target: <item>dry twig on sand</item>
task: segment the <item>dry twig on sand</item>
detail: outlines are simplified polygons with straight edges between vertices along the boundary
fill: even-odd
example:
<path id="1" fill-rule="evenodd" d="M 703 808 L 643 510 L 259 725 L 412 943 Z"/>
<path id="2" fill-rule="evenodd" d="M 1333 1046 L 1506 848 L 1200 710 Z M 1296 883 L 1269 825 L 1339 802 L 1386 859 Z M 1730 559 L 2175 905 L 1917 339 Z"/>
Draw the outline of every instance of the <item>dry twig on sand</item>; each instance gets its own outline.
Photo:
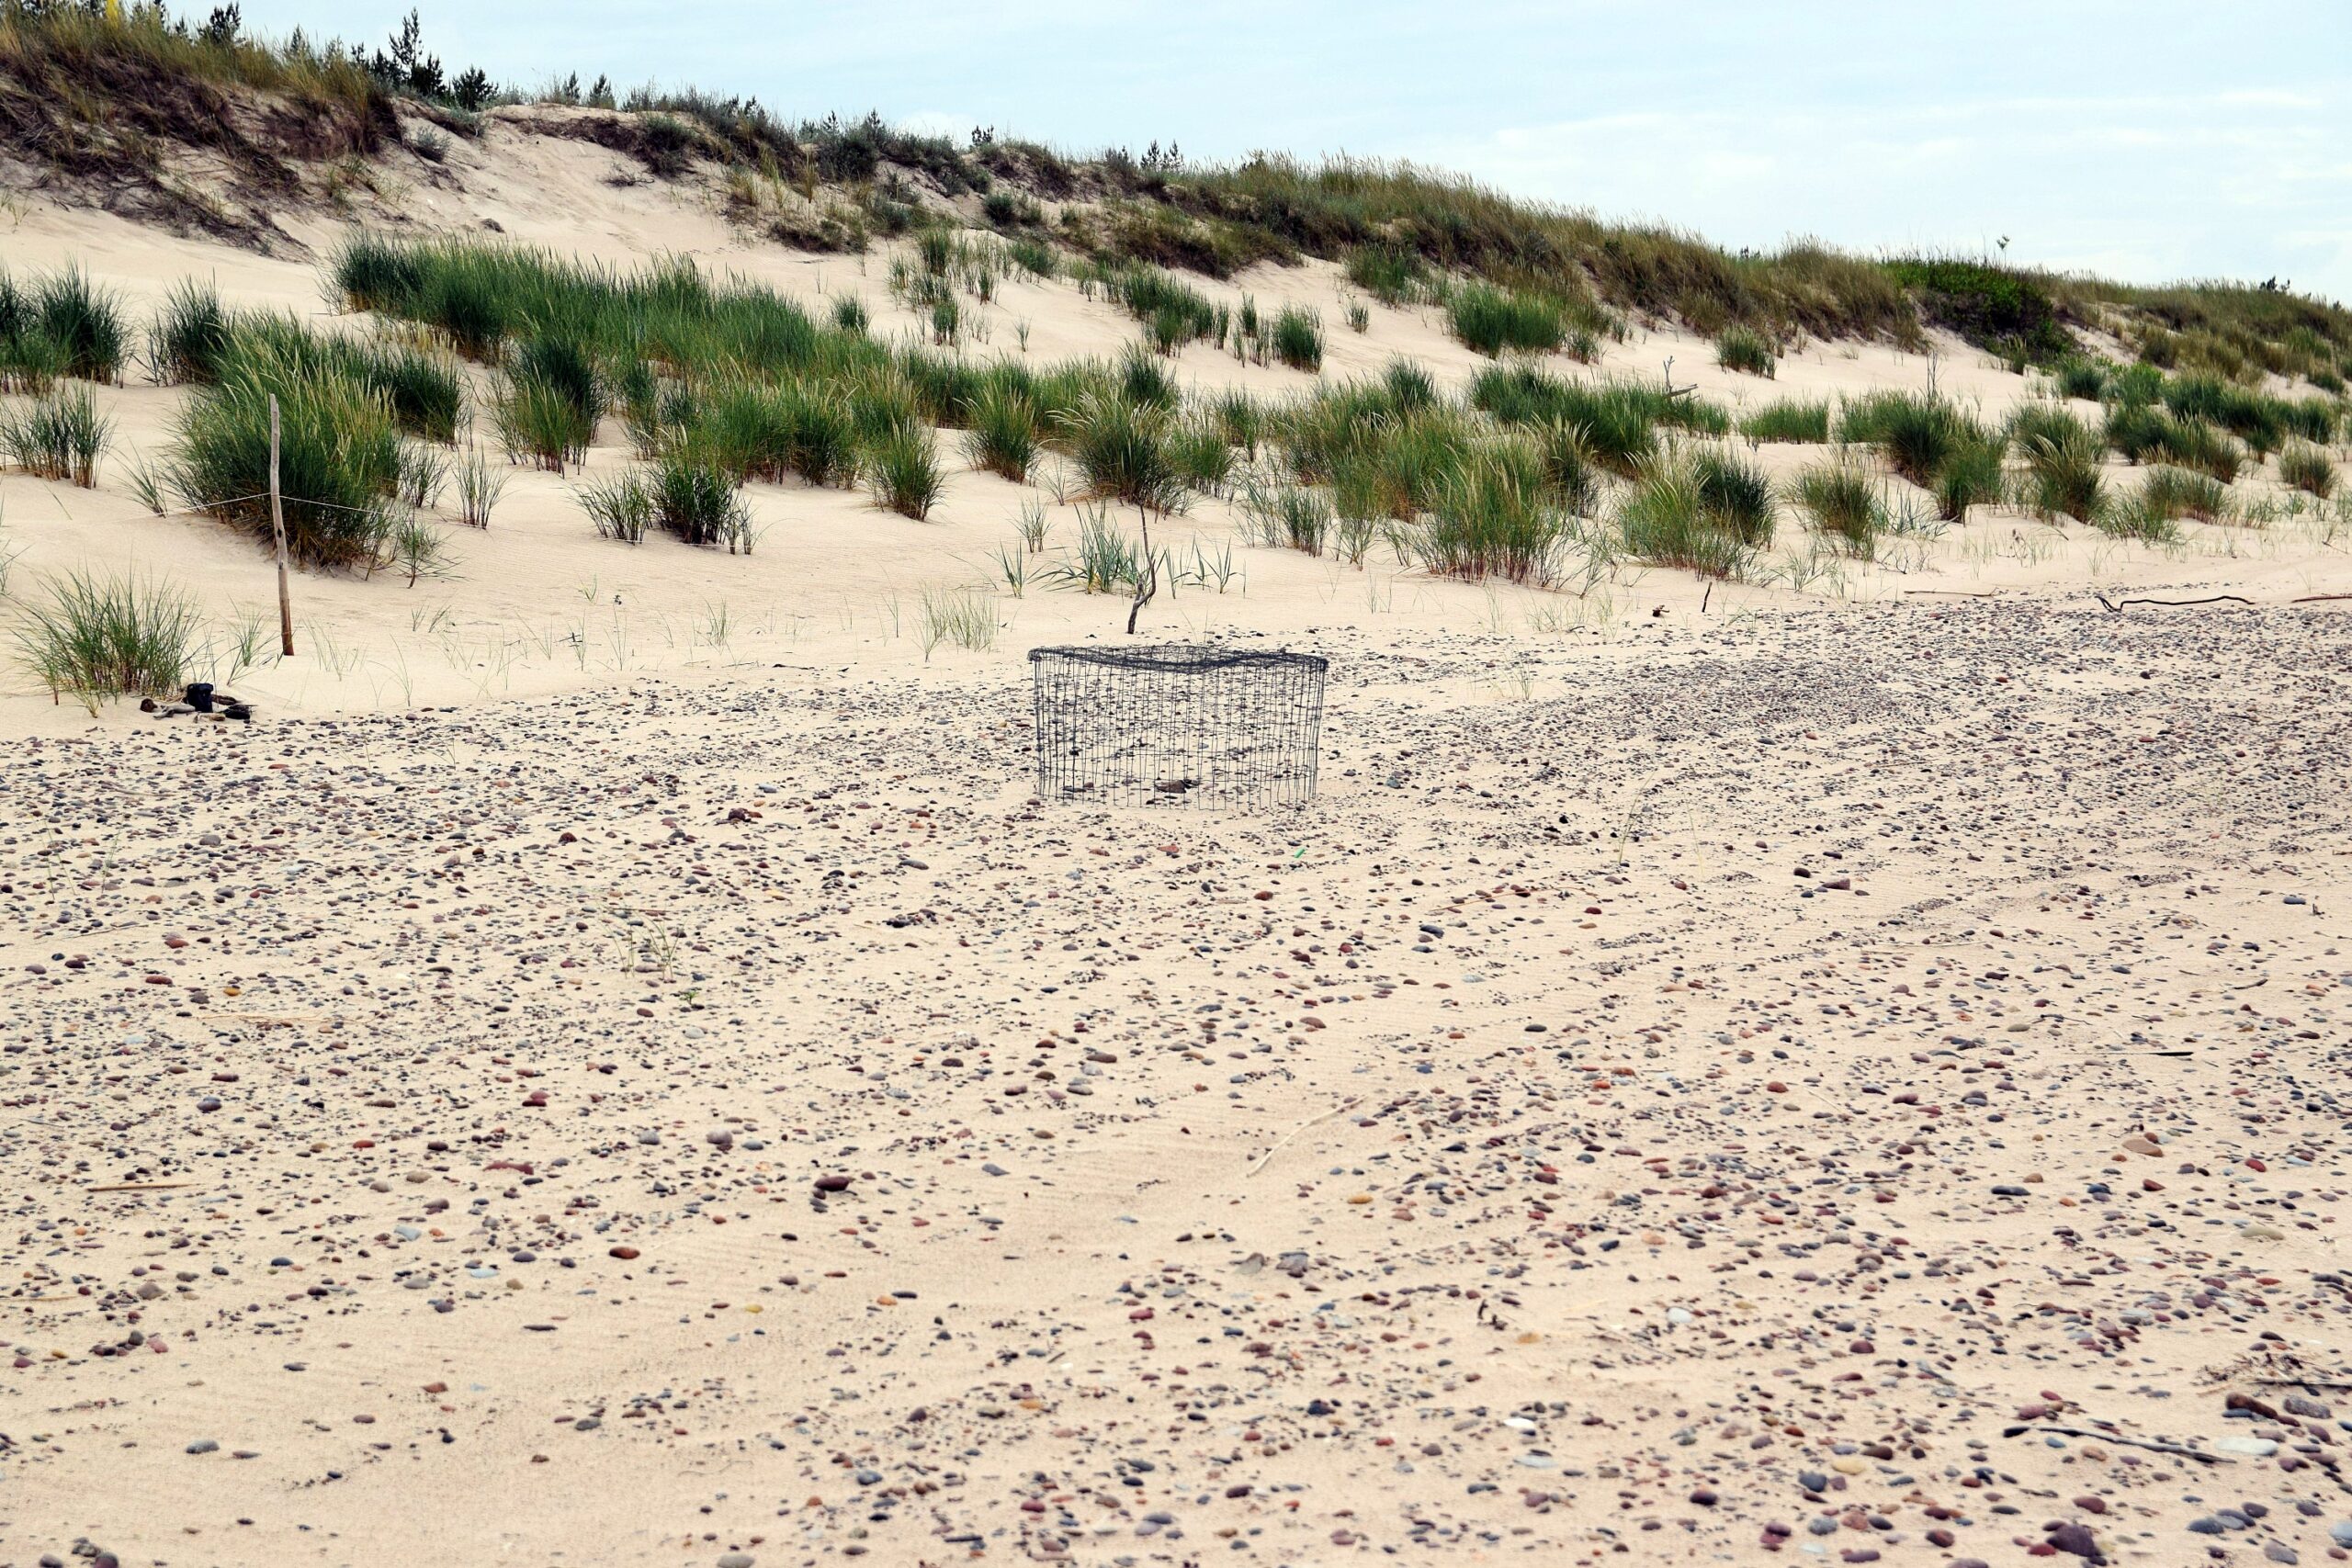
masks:
<path id="1" fill-rule="evenodd" d="M 1299 1135 L 1344 1113 L 1361 1103 L 1362 1097 L 1354 1097 L 1337 1107 L 1296 1126 L 1260 1156 L 1244 1174 L 1245 1179 L 1254 1177 L 1278 1154 Z"/>

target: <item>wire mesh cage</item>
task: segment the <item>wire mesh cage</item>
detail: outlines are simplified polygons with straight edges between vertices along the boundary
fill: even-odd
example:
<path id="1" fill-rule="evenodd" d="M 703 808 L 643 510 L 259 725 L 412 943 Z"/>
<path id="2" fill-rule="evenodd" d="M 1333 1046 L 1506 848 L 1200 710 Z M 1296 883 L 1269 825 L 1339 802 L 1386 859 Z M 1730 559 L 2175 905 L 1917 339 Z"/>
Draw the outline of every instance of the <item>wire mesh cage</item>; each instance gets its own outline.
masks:
<path id="1" fill-rule="evenodd" d="M 1172 807 L 1210 804 L 1243 809 L 1302 805 L 1315 794 L 1327 660 L 1315 655 L 1170 646 L 1155 648 L 1047 647 L 1031 650 L 1035 722 L 1037 788 L 1040 800 Z"/>

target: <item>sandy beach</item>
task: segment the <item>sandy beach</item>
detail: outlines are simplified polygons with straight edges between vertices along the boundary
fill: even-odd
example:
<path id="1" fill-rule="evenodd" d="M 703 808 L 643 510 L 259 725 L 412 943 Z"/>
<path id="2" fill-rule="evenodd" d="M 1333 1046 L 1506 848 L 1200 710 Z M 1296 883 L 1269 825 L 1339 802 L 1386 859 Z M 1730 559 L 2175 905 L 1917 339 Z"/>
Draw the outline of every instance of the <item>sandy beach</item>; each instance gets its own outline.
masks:
<path id="1" fill-rule="evenodd" d="M 1121 641 L 1126 598 L 1054 586 L 1084 503 L 1058 457 L 1020 485 L 958 463 L 922 522 L 845 488 L 749 483 L 750 553 L 594 537 L 580 490 L 632 462 L 616 418 L 568 473 L 516 468 L 487 529 L 434 512 L 438 571 L 294 575 L 299 656 L 278 660 L 271 559 L 243 532 L 141 504 L 136 466 L 170 446 L 190 392 L 130 376 L 95 393 L 117 431 L 95 487 L 0 476 L 10 597 L 91 567 L 153 574 L 187 592 L 250 724 L 76 705 L 12 661 L 0 680 L 0 1141 L 9 1369 L 0 1372 L 0 1564 L 781 1564 L 1491 1562 L 2308 1563 L 2352 1557 L 2345 1099 L 2352 532 L 2257 459 L 2233 492 L 2258 512 L 2151 544 L 1996 503 L 1857 559 L 1790 525 L 1747 581 L 1624 562 L 1577 586 L 1447 580 L 1383 548 L 1358 561 L 1252 544 L 1230 490 L 1154 525 L 1189 569 L 1143 612 L 1144 639 L 1311 651 L 1331 660 L 1317 798 L 1294 812 L 1091 807 L 1035 798 L 1028 648 Z M 503 118 L 397 193 L 405 231 L 497 235 L 622 268 L 676 254 L 808 305 L 861 297 L 878 337 L 924 330 L 886 284 L 895 249 L 820 257 L 745 234 L 705 188 L 646 183 L 621 153 Z M 335 333 L 391 329 L 330 305 L 320 258 L 380 213 L 287 216 L 306 254 L 266 254 L 32 198 L 12 214 L 11 269 L 82 265 L 141 320 L 187 278 Z M 1722 368 L 1707 336 L 1639 318 L 1573 376 L 1662 378 L 1730 408 L 1930 388 L 1986 421 L 2069 401 L 1958 338 L 1794 344 L 1769 382 Z M 1485 366 L 1431 306 L 1366 305 L 1339 265 L 1314 259 L 1197 283 L 1218 304 L 1311 305 L 1331 327 L 1319 375 L 1190 344 L 1169 360 L 1182 389 L 1283 399 L 1413 358 L 1451 393 Z M 973 313 L 975 356 L 1111 355 L 1136 323 L 1070 280 L 1014 280 Z M 984 606 L 986 637 L 944 641 L 927 606 L 953 592 Z M 1740 449 L 1777 483 L 1823 452 L 1769 441 Z"/>

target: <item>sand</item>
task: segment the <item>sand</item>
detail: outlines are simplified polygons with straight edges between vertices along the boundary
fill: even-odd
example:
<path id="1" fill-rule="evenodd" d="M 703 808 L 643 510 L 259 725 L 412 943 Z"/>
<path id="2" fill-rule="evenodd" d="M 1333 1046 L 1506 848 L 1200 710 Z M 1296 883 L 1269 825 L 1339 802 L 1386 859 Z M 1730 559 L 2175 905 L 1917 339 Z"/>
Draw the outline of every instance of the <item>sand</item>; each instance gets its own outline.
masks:
<path id="1" fill-rule="evenodd" d="M 1174 525 L 1239 566 L 1146 611 L 1151 635 L 1313 649 L 1333 659 L 1320 797 L 1274 816 L 1040 807 L 1030 789 L 1026 647 L 1115 634 L 1125 605 L 1031 585 L 986 651 L 921 647 L 922 592 L 979 582 L 1028 491 L 966 474 L 924 525 L 838 494 L 755 486 L 766 534 L 750 558 L 593 540 L 557 478 L 520 476 L 487 534 L 452 528 L 458 576 L 435 582 L 297 579 L 305 653 L 239 676 L 253 727 L 55 706 L 12 671 L 0 879 L 0 1146 L 13 1368 L 0 1372 L 0 1562 L 198 1563 L 1040 1562 L 1311 1564 L 1417 1552 L 1495 1561 L 2013 1562 L 2031 1551 L 2132 1563 L 2346 1555 L 2344 1193 L 2346 604 L 2345 550 L 2308 515 L 2154 551 L 1996 513 L 1899 559 L 1759 588 L 1631 572 L 1582 596 L 1461 585 L 1243 546 L 1215 500 Z M 673 192 L 603 184 L 612 153 L 503 130 L 418 213 L 620 258 L 675 247 L 816 296 L 857 268 L 754 246 Z M 268 602 L 266 560 L 211 524 L 142 515 L 111 463 L 98 491 L 3 480 L 14 576 L 131 560 L 187 585 L 220 619 Z M 74 256 L 140 299 L 205 272 L 238 300 L 315 300 L 315 271 L 36 206 L 9 243 L 17 265 Z M 1661 328 L 1609 351 L 1616 367 L 1755 398 L 1924 383 L 1924 358 L 1815 344 L 1768 387 L 1713 370 L 1703 345 Z M 1041 354 L 1103 351 L 1132 329 L 1064 284 L 1007 298 Z M 1367 334 L 1331 332 L 1333 374 L 1410 353 L 1460 377 L 1472 362 L 1419 314 L 1374 308 Z M 1947 344 L 1935 374 L 1997 412 L 2024 384 Z M 177 394 L 135 384 L 106 394 L 134 442 L 161 440 Z M 1191 350 L 1187 378 L 1271 390 L 1307 378 Z M 1341 280 L 1312 266 L 1235 285 L 1339 310 Z M 2108 610 L 2094 594 L 2255 601 Z"/>

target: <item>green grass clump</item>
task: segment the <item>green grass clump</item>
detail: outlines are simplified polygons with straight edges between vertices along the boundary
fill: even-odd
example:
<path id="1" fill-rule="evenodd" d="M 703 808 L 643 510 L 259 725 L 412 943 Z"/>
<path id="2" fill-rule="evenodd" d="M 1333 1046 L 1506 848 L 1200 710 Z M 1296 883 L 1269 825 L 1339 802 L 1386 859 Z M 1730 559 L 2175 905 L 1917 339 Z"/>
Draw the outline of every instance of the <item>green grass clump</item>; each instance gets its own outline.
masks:
<path id="1" fill-rule="evenodd" d="M 1753 441 L 1824 444 L 1831 439 L 1831 411 L 1827 400 L 1781 400 L 1756 409 L 1739 419 L 1736 428 L 1739 434 Z"/>
<path id="2" fill-rule="evenodd" d="M 1136 264 L 1114 271 L 1105 281 L 1110 292 L 1136 320 L 1144 323 L 1154 345 L 1162 353 L 1172 353 L 1186 343 L 1210 335 L 1216 323 L 1216 310 L 1204 294 L 1159 267 Z"/>
<path id="3" fill-rule="evenodd" d="M 1850 401 L 1841 411 L 1838 433 L 1841 442 L 1875 446 L 1895 472 L 1921 488 L 1933 488 L 1936 475 L 1958 449 L 1987 438 L 1973 418 L 1939 397 L 1884 391 Z"/>
<path id="4" fill-rule="evenodd" d="M 1299 485 L 1270 484 L 1253 480 L 1244 489 L 1240 503 L 1244 535 L 1251 543 L 1270 547 L 1284 547 L 1319 556 L 1335 521 L 1332 497 L 1323 489 Z"/>
<path id="5" fill-rule="evenodd" d="M 1278 313 L 1272 324 L 1270 341 L 1274 358 L 1292 368 L 1313 372 L 1321 369 L 1325 343 L 1322 326 L 1314 312 L 1295 307 L 1285 307 Z"/>
<path id="6" fill-rule="evenodd" d="M 984 389 L 972 408 L 970 424 L 965 437 L 965 449 L 971 465 L 1018 483 L 1025 480 L 1041 447 L 1041 417 L 1033 398 L 1018 388 L 999 383 Z"/>
<path id="7" fill-rule="evenodd" d="M 2052 385 L 2061 398 L 2072 400 L 2100 400 L 2106 396 L 2109 381 L 2109 368 L 2102 361 L 2077 356 L 2070 356 L 2061 360 L 2052 367 Z"/>
<path id="8" fill-rule="evenodd" d="M 1775 530 L 1776 512 L 1771 486 L 1761 471 L 1728 449 L 1703 446 L 1689 458 L 1689 469 L 1696 483 L 1707 515 L 1720 527 L 1731 533 L 1742 545 L 1759 549 L 1770 543 Z"/>
<path id="9" fill-rule="evenodd" d="M 654 504 L 650 488 L 641 474 L 630 472 L 583 484 L 575 494 L 599 537 L 634 545 L 640 544 L 653 519 Z"/>
<path id="10" fill-rule="evenodd" d="M 1181 507 L 1186 490 L 1171 451 L 1170 416 L 1156 408 L 1139 407 L 1121 398 L 1097 394 L 1064 421 L 1062 437 L 1091 496 L 1123 502 L 1148 513 L 1169 513 Z"/>
<path id="11" fill-rule="evenodd" d="M 2233 384 L 2211 374 L 2174 377 L 2164 385 L 2162 396 L 2165 407 L 2177 419 L 2206 422 L 2232 433 L 2258 458 L 2280 447 L 2286 436 L 2292 406 L 2284 401 Z"/>
<path id="12" fill-rule="evenodd" d="M 2307 397 L 2300 400 L 2279 400 L 2280 421 L 2289 436 L 2321 446 L 2326 446 L 2334 441 L 2340 421 L 2339 411 L 2335 405 L 2323 398 Z"/>
<path id="13" fill-rule="evenodd" d="M 2099 440 L 2078 427 L 2073 434 L 2029 435 L 2019 451 L 2025 465 L 2020 479 L 2019 502 L 2035 515 L 2050 522 L 2064 516 L 2097 525 L 2107 518 L 2111 501 L 2099 466 L 2104 447 Z"/>
<path id="14" fill-rule="evenodd" d="M 1060 258 L 1049 243 L 1035 238 L 1021 238 L 1009 241 L 1003 249 L 1007 259 L 1023 271 L 1042 281 L 1054 279 L 1061 271 Z"/>
<path id="15" fill-rule="evenodd" d="M 926 519 L 944 491 L 944 476 L 937 461 L 930 433 L 917 425 L 895 429 L 870 446 L 864 457 L 868 486 L 876 505 L 918 521 Z"/>
<path id="16" fill-rule="evenodd" d="M 1964 437 L 1948 450 L 1927 488 L 1934 494 L 1939 516 L 1947 521 L 1964 522 L 1972 507 L 1995 503 L 2002 497 L 2005 477 L 2003 443 L 1981 434 Z"/>
<path id="17" fill-rule="evenodd" d="M 504 369 L 510 383 L 535 385 L 571 409 L 578 442 L 571 456 L 575 461 L 593 441 L 596 425 L 610 408 L 610 395 L 588 343 L 566 331 L 541 331 L 513 344 L 505 355 Z"/>
<path id="18" fill-rule="evenodd" d="M 1561 348 L 1568 334 L 1568 321 L 1559 303 L 1547 297 L 1521 293 L 1475 282 L 1453 289 L 1447 302 L 1448 319 L 1454 335 L 1467 346 L 1492 358 L 1508 350 L 1548 352 Z"/>
<path id="19" fill-rule="evenodd" d="M 995 648 L 999 626 L 994 597 L 984 590 L 970 587 L 924 588 L 921 594 L 917 634 L 926 661 L 942 643 L 970 651 L 987 651 Z"/>
<path id="20" fill-rule="evenodd" d="M 492 412 L 494 428 L 511 460 L 530 459 L 537 467 L 560 475 L 568 466 L 583 460 L 595 428 L 560 389 L 536 378 L 510 378 L 500 387 Z"/>
<path id="21" fill-rule="evenodd" d="M 1269 429 L 1266 410 L 1246 391 L 1233 388 L 1215 394 L 1205 405 L 1205 412 L 1227 446 L 1238 449 L 1245 457 L 1254 460 Z"/>
<path id="22" fill-rule="evenodd" d="M 730 479 L 715 465 L 684 453 L 672 453 L 658 462 L 648 482 L 652 523 L 688 545 L 716 547 L 724 544 L 731 554 L 751 554 L 752 537 L 749 515 Z"/>
<path id="23" fill-rule="evenodd" d="M 859 471 L 859 440 L 855 415 L 848 400 L 836 389 L 820 383 L 786 381 L 776 392 L 784 437 L 785 467 L 808 485 L 845 489 L 856 484 Z"/>
<path id="24" fill-rule="evenodd" d="M 2315 445 L 2299 441 L 2281 449 L 2278 458 L 2280 479 L 2287 485 L 2323 500 L 2334 497 L 2337 483 L 2336 468 L 2326 452 Z"/>
<path id="25" fill-rule="evenodd" d="M 1115 396 L 1136 408 L 1168 410 L 1175 407 L 1181 398 L 1178 387 L 1167 369 L 1139 345 L 1130 344 L 1121 356 L 1114 368 Z"/>
<path id="26" fill-rule="evenodd" d="M 1594 462 L 1618 474 L 1632 476 L 1656 450 L 1656 426 L 1661 420 L 1668 400 L 1646 389 L 1618 383 L 1569 382 L 1524 366 L 1483 370 L 1474 378 L 1468 398 L 1473 406 L 1512 426 L 1569 424 L 1581 430 L 1585 450 Z"/>
<path id="27" fill-rule="evenodd" d="M 1553 556 L 1566 528 L 1566 516 L 1551 491 L 1543 456 L 1525 441 L 1506 437 L 1479 446 L 1440 485 L 1428 513 L 1405 538 L 1412 558 L 1431 573 L 1476 581 L 1495 575 L 1515 582 L 1541 582 L 1550 580 Z"/>
<path id="28" fill-rule="evenodd" d="M 230 346 L 233 321 L 213 288 L 185 279 L 174 287 L 148 333 L 148 359 L 151 377 L 161 385 L 208 384 L 217 379 Z"/>
<path id="29" fill-rule="evenodd" d="M 2234 480 L 2247 455 L 2245 449 L 2226 434 L 2200 419 L 2167 419 L 2159 426 L 2156 451 L 2165 460 L 2204 472 L 2226 484 Z"/>
<path id="30" fill-rule="evenodd" d="M 507 470 L 493 468 L 479 446 L 469 449 L 455 466 L 460 521 L 467 526 L 487 529 L 495 506 L 503 494 L 509 478 Z"/>
<path id="31" fill-rule="evenodd" d="M 332 366 L 306 359 L 278 344 L 241 335 L 216 385 L 196 390 L 178 416 L 175 446 L 163 476 L 186 504 L 211 513 L 267 544 L 273 536 L 266 495 L 269 486 L 269 397 L 276 394 L 281 406 L 281 482 L 289 553 L 304 566 L 323 569 L 369 568 L 378 563 L 391 526 L 389 506 L 402 474 L 400 433 L 386 396 Z"/>
<path id="32" fill-rule="evenodd" d="M 1228 445 L 1217 422 L 1214 418 L 1192 417 L 1178 422 L 1169 430 L 1168 446 L 1170 459 L 1184 490 L 1204 494 L 1220 495 L 1226 493 L 1236 468 L 1233 447 Z"/>
<path id="33" fill-rule="evenodd" d="M 1546 485 L 1557 503 L 1572 514 L 1589 515 L 1598 504 L 1603 487 L 1602 470 L 1590 454 L 1585 427 L 1562 421 L 1533 427 L 1526 432 L 1544 463 Z M 1440 460 L 1452 457 L 1448 452 Z"/>
<path id="34" fill-rule="evenodd" d="M 93 488 L 96 465 L 111 441 L 112 420 L 99 414 L 88 387 L 55 388 L 18 409 L 0 410 L 0 451 L 10 464 L 48 480 L 68 480 L 83 488 Z"/>
<path id="35" fill-rule="evenodd" d="M 1621 500 L 1615 518 L 1616 531 L 1623 551 L 1635 558 L 1723 579 L 1735 579 L 1749 573 L 1760 552 L 1758 545 L 1744 537 L 1737 524 L 1716 515 L 1707 479 L 1697 464 L 1669 454 L 1650 465 Z"/>
<path id="36" fill-rule="evenodd" d="M 1848 459 L 1813 465 L 1800 473 L 1790 488 L 1790 500 L 1810 517 L 1815 528 L 1838 540 L 1842 548 L 1863 559 L 1872 558 L 1889 523 L 1883 484 L 1875 474 L 1855 461 Z"/>
<path id="37" fill-rule="evenodd" d="M 1779 350 L 1771 339 L 1751 327 L 1736 323 L 1723 330 L 1715 339 L 1717 363 L 1725 369 L 1773 378 L 1776 375 Z"/>
<path id="38" fill-rule="evenodd" d="M 2022 454 L 2031 441 L 2039 438 L 2061 442 L 2078 442 L 2089 434 L 2082 422 L 2062 406 L 2049 403 L 2028 403 L 2020 406 L 2012 412 L 2004 427 L 2005 437 L 2011 447 Z"/>
<path id="39" fill-rule="evenodd" d="M 2228 487 L 2209 474 L 2170 466 L 2150 468 L 2134 503 L 2151 518 L 2167 521 L 2186 516 L 2208 523 L 2219 522 L 2231 513 Z"/>
<path id="40" fill-rule="evenodd" d="M 1346 254 L 1344 267 L 1348 279 L 1385 304 L 1397 307 L 1413 302 L 1425 294 L 1430 272 L 1421 257 L 1409 250 L 1388 244 L 1353 246 Z"/>
<path id="41" fill-rule="evenodd" d="M 109 383 L 119 380 L 131 341 L 121 303 L 114 292 L 95 284 L 78 265 L 37 276 L 24 288 L 0 273 L 0 367 L 27 390 L 45 390 L 48 379 L 61 376 Z"/>
<path id="42" fill-rule="evenodd" d="M 2118 403 L 2109 408 L 2100 432 L 2105 444 L 2132 463 L 2161 461 L 2205 473 L 2224 484 L 2234 481 L 2245 461 L 2246 452 L 2233 437 L 2201 418 L 2176 417 L 2153 405 Z"/>
<path id="43" fill-rule="evenodd" d="M 2102 422 L 2102 438 L 2106 445 L 2134 464 L 2141 462 L 2161 449 L 2168 417 L 2159 409 L 2146 402 L 2119 401 L 2109 405 Z"/>
<path id="44" fill-rule="evenodd" d="M 185 593 L 156 581 L 76 572 L 47 585 L 46 594 L 24 601 L 13 633 L 22 664 L 58 698 L 71 694 L 95 715 L 103 701 L 119 696 L 178 696 L 196 659 L 200 622 L 194 604 Z"/>
<path id="45" fill-rule="evenodd" d="M 1132 592 L 1143 579 L 1148 567 L 1141 547 L 1113 521 L 1106 506 L 1095 505 L 1080 509 L 1078 553 L 1051 570 L 1049 576 L 1090 594 Z"/>

